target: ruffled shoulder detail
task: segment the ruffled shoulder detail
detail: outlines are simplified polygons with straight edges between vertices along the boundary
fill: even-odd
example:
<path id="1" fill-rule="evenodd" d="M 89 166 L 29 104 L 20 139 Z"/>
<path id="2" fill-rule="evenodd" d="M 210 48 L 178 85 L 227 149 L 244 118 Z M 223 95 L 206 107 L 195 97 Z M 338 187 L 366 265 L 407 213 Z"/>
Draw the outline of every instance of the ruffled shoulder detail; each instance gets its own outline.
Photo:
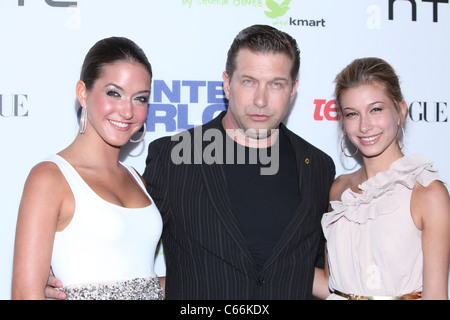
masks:
<path id="1" fill-rule="evenodd" d="M 336 221 L 343 217 L 351 221 L 362 224 L 381 215 L 388 214 L 395 211 L 398 207 L 398 203 L 395 197 L 389 197 L 396 185 L 401 184 L 412 190 L 417 182 L 426 187 L 434 180 L 440 180 L 438 170 L 434 168 L 432 162 L 422 155 L 409 155 L 401 158 L 392 163 L 388 170 L 381 172 L 359 185 L 360 193 L 355 192 L 349 189 L 345 190 L 341 197 L 341 201 L 330 201 L 333 211 L 324 214 L 321 225 L 325 228 Z M 448 188 L 447 184 L 443 182 L 446 186 Z"/>

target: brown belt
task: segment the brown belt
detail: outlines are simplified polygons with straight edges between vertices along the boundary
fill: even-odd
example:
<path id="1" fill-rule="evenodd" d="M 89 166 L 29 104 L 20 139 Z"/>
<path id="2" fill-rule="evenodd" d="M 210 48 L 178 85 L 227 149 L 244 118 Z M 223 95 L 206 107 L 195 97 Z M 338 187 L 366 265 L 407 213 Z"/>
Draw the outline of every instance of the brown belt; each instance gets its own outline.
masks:
<path id="1" fill-rule="evenodd" d="M 420 291 L 398 296 L 364 296 L 352 294 L 346 294 L 341 292 L 337 290 L 334 290 L 334 293 L 349 300 L 417 300 L 421 298 L 422 291 L 421 293 Z"/>

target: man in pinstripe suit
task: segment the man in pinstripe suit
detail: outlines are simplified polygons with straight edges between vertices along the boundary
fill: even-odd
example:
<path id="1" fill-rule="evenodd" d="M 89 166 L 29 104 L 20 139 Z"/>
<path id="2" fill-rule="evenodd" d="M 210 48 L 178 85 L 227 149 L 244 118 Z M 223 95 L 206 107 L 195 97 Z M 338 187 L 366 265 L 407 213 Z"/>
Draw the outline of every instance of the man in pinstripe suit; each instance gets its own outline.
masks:
<path id="1" fill-rule="evenodd" d="M 335 174 L 334 163 L 330 157 L 289 130 L 281 122 L 286 117 L 297 90 L 300 59 L 296 41 L 287 34 L 268 26 L 256 25 L 240 31 L 230 48 L 223 78 L 225 94 L 229 102 L 227 110 L 208 123 L 175 136 L 159 138 L 150 144 L 144 175 L 148 190 L 159 209 L 164 220 L 163 241 L 167 273 L 165 291 L 166 299 L 311 299 L 315 265 L 323 264 L 323 247 L 320 220 L 328 205 L 328 193 Z"/>

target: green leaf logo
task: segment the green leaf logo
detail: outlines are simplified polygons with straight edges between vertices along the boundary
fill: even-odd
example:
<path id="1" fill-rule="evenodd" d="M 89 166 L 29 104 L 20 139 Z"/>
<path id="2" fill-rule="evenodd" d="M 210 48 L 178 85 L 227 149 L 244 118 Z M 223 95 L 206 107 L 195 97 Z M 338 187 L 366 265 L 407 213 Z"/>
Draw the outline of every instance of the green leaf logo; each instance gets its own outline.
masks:
<path id="1" fill-rule="evenodd" d="M 276 18 L 283 16 L 289 9 L 288 5 L 292 1 L 290 0 L 285 0 L 280 4 L 272 0 L 266 0 L 266 7 L 272 11 L 265 11 L 266 16 L 273 19 Z"/>

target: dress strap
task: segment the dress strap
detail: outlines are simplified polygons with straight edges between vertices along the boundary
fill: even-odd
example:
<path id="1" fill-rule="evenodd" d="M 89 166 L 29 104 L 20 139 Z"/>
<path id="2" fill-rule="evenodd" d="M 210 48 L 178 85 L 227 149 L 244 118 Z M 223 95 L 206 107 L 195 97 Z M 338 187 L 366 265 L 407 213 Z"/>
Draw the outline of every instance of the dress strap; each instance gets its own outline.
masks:
<path id="1" fill-rule="evenodd" d="M 52 154 L 42 161 L 54 162 L 57 165 L 65 178 L 71 189 L 76 200 L 79 195 L 85 194 L 87 189 L 91 189 L 71 164 L 66 160 L 62 157 L 56 154 Z"/>

